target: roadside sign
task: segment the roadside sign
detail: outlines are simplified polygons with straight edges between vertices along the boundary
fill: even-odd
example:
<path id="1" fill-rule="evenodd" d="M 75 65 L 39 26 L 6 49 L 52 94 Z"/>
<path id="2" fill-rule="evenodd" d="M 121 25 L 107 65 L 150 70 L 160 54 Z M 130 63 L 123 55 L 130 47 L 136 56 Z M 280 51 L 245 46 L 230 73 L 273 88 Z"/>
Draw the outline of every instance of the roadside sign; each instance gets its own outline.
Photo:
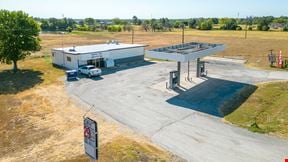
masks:
<path id="1" fill-rule="evenodd" d="M 98 137 L 97 122 L 87 117 L 85 118 L 84 119 L 84 143 L 85 153 L 90 157 L 95 160 L 99 159 L 98 158 Z"/>

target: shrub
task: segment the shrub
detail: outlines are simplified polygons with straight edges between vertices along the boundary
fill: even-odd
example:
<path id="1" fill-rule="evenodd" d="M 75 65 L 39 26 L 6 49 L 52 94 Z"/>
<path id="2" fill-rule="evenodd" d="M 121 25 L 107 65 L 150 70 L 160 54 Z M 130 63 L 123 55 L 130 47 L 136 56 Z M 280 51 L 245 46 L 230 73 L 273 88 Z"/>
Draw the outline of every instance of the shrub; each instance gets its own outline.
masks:
<path id="1" fill-rule="evenodd" d="M 203 21 L 205 22 L 201 22 L 199 28 L 201 30 L 212 30 L 213 24 L 212 26 L 212 22 L 208 21 Z"/>
<path id="2" fill-rule="evenodd" d="M 269 26 L 265 25 L 261 27 L 261 31 L 267 31 L 271 28 Z"/>
<path id="3" fill-rule="evenodd" d="M 288 24 L 286 24 L 283 29 L 283 31 L 286 31 L 287 33 L 288 29 Z"/>
<path id="4" fill-rule="evenodd" d="M 82 25 L 84 26 L 79 25 L 78 27 L 77 25 L 77 30 L 82 31 L 89 31 L 89 27 L 86 25 Z"/>
<path id="5" fill-rule="evenodd" d="M 237 30 L 239 31 L 243 29 L 242 28 L 241 26 L 237 26 L 236 29 Z"/>
<path id="6" fill-rule="evenodd" d="M 238 25 L 236 20 L 235 19 L 227 18 L 222 18 L 224 19 L 220 19 L 222 20 L 220 21 L 222 25 L 220 28 L 222 30 L 237 30 Z"/>
<path id="7" fill-rule="evenodd" d="M 122 31 L 122 27 L 118 25 L 111 25 L 107 27 L 107 30 L 110 32 L 121 32 Z"/>
<path id="8" fill-rule="evenodd" d="M 72 32 L 73 28 L 69 26 L 70 27 L 67 27 L 66 31 L 71 32 Z"/>

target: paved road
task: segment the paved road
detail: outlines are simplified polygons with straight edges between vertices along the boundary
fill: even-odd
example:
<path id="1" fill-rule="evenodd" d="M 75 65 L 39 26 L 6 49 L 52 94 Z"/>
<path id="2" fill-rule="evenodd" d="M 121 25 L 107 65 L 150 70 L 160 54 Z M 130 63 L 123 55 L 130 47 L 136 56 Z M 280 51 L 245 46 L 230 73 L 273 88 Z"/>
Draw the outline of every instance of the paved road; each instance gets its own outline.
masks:
<path id="1" fill-rule="evenodd" d="M 253 84 L 258 82 L 282 79 L 288 79 L 288 73 L 253 70 L 249 70 L 245 68 L 240 64 L 236 64 L 224 62 L 211 61 L 208 65 L 210 82 L 204 84 L 200 89 L 205 89 L 205 94 L 201 93 L 197 93 L 198 99 L 194 100 L 186 94 L 181 93 L 176 95 L 158 90 L 150 87 L 156 84 L 164 81 L 168 79 L 168 72 L 176 68 L 176 63 L 159 63 L 136 67 L 118 71 L 110 71 L 100 79 L 95 80 L 87 79 L 81 79 L 80 81 L 67 83 L 67 89 L 70 94 L 80 98 L 83 101 L 89 104 L 94 104 L 96 108 L 123 124 L 147 136 L 155 143 L 180 156 L 190 161 L 219 161 L 223 162 L 240 161 L 257 161 L 261 162 L 268 161 L 283 161 L 284 157 L 288 155 L 288 142 L 272 137 L 264 135 L 252 133 L 246 130 L 226 124 L 221 122 L 221 118 L 216 114 L 206 112 L 206 106 L 213 108 L 214 104 L 219 106 L 218 100 L 224 101 L 223 98 L 227 99 L 235 92 L 230 89 L 221 93 L 221 87 L 216 86 L 212 80 L 217 80 L 230 86 L 237 88 L 233 83 L 237 85 L 248 84 Z M 190 95 L 198 91 L 192 89 Z M 198 106 L 198 108 L 194 108 L 196 102 Z"/>

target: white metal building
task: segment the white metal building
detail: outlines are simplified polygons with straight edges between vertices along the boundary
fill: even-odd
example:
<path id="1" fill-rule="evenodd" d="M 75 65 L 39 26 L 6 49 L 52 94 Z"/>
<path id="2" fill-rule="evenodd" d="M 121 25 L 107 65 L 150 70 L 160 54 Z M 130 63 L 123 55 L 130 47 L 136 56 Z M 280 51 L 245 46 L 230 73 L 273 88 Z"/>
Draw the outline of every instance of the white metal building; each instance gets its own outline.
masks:
<path id="1" fill-rule="evenodd" d="M 115 42 L 117 43 L 98 44 L 96 45 L 78 46 L 62 48 L 56 48 L 52 49 L 52 60 L 53 64 L 64 67 L 70 69 L 78 69 L 79 66 L 84 65 L 94 65 L 97 67 L 112 67 L 119 64 L 137 61 L 144 60 L 144 56 L 145 50 L 146 45 L 132 44 L 124 44 Z"/>

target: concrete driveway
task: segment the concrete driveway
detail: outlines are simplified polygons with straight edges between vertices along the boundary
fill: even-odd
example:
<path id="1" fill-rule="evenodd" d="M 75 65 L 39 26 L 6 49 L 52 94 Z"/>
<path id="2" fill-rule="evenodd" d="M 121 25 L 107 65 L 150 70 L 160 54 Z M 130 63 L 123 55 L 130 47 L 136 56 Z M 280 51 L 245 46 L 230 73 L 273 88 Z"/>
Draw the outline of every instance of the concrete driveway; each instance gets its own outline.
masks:
<path id="1" fill-rule="evenodd" d="M 210 81 L 201 83 L 197 88 L 192 88 L 182 93 L 172 93 L 158 89 L 152 87 L 167 80 L 169 71 L 176 69 L 176 63 L 169 62 L 153 63 L 146 63 L 141 65 L 130 65 L 134 68 L 124 67 L 113 70 L 103 71 L 108 75 L 103 75 L 100 80 L 82 79 L 80 81 L 67 83 L 67 89 L 68 93 L 77 97 L 90 105 L 94 104 L 97 110 L 103 112 L 119 122 L 149 137 L 153 142 L 178 155 L 190 161 L 219 161 L 223 162 L 240 161 L 257 161 L 261 162 L 268 161 L 275 162 L 277 161 L 282 162 L 288 155 L 288 142 L 284 140 L 279 139 L 265 135 L 253 133 L 243 129 L 226 124 L 221 121 L 221 117 L 217 111 L 217 107 L 223 102 L 231 97 L 236 93 L 235 89 L 240 88 L 244 85 L 252 85 L 258 82 L 284 79 L 288 79 L 288 73 L 253 70 L 246 69 L 242 64 L 214 61 L 210 61 L 208 66 Z"/>

